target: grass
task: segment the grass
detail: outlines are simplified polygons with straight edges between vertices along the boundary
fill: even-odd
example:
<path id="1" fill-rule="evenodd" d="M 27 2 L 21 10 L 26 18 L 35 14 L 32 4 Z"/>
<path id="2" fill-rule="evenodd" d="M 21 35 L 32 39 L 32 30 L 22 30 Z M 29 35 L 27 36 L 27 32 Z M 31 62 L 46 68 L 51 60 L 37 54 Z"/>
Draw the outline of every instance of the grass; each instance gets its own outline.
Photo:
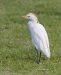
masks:
<path id="1" fill-rule="evenodd" d="M 0 0 L 0 75 L 61 75 L 61 0 Z M 46 60 L 43 60 L 43 56 L 42 54 L 41 63 L 39 65 L 35 62 L 36 58 L 36 51 L 31 41 L 30 34 L 28 30 L 27 23 L 27 21 L 22 19 L 20 16 L 25 15 L 30 12 L 31 12 L 35 13 L 38 17 L 40 23 L 43 24 L 47 31 L 49 36 L 50 44 L 51 54 L 51 58 L 49 61 L 46 57 Z"/>

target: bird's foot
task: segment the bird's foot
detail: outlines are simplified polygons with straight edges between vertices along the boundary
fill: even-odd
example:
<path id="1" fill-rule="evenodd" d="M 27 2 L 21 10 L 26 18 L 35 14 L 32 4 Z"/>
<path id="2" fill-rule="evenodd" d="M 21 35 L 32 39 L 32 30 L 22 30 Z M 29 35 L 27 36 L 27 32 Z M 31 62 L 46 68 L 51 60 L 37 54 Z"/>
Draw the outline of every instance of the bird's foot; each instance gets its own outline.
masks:
<path id="1" fill-rule="evenodd" d="M 37 64 L 41 63 L 40 62 L 40 60 L 37 60 Z"/>
<path id="2" fill-rule="evenodd" d="M 43 57 L 43 60 L 45 60 L 45 57 Z"/>

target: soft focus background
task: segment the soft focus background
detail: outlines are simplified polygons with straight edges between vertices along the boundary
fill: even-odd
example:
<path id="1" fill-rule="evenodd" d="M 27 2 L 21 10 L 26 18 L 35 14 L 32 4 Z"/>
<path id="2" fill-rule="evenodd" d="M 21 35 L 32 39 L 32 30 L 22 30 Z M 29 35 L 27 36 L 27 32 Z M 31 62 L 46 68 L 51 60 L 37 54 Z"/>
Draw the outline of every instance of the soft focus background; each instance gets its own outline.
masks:
<path id="1" fill-rule="evenodd" d="M 61 0 L 0 0 L 0 75 L 61 75 Z M 46 60 L 43 60 L 44 57 L 42 53 L 41 63 L 39 64 L 36 63 L 36 57 L 37 55 L 36 50 L 31 41 L 31 39 L 27 24 L 27 21 L 26 20 L 21 18 L 22 15 L 25 15 L 29 13 L 30 12 L 34 13 L 36 14 L 38 18 L 40 23 L 43 24 L 46 29 L 47 32 L 49 37 L 51 53 L 51 58 L 50 60 L 46 58 Z"/>

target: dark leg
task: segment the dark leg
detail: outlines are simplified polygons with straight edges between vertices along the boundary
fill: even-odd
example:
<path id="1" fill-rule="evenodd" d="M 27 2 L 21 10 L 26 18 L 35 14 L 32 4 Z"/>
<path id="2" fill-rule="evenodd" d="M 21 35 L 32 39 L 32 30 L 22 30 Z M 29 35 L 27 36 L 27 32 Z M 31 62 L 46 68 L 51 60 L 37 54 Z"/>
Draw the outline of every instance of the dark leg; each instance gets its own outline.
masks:
<path id="1" fill-rule="evenodd" d="M 40 51 L 39 61 L 40 63 L 41 53 Z"/>
<path id="2" fill-rule="evenodd" d="M 45 56 L 44 55 L 43 60 L 45 60 Z"/>
<path id="3" fill-rule="evenodd" d="M 39 54 L 37 50 L 37 64 L 39 64 L 40 63 L 39 58 L 39 56 L 38 58 Z"/>
<path id="4" fill-rule="evenodd" d="M 37 64 L 38 62 L 38 50 L 37 52 Z"/>

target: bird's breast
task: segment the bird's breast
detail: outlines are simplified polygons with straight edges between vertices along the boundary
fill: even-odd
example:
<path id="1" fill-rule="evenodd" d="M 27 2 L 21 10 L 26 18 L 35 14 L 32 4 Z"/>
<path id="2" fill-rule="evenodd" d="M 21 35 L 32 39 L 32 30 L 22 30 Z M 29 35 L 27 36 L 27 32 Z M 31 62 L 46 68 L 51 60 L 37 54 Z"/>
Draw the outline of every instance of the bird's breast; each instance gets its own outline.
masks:
<path id="1" fill-rule="evenodd" d="M 30 31 L 31 34 L 34 33 L 34 25 L 30 20 L 28 23 L 28 27 Z"/>
<path id="2" fill-rule="evenodd" d="M 29 22 L 28 25 L 31 35 L 32 41 L 36 48 L 38 49 L 39 47 L 38 48 L 39 44 L 39 40 L 37 34 L 36 36 L 37 31 L 37 27 L 36 27 L 35 23 L 33 23 Z"/>

